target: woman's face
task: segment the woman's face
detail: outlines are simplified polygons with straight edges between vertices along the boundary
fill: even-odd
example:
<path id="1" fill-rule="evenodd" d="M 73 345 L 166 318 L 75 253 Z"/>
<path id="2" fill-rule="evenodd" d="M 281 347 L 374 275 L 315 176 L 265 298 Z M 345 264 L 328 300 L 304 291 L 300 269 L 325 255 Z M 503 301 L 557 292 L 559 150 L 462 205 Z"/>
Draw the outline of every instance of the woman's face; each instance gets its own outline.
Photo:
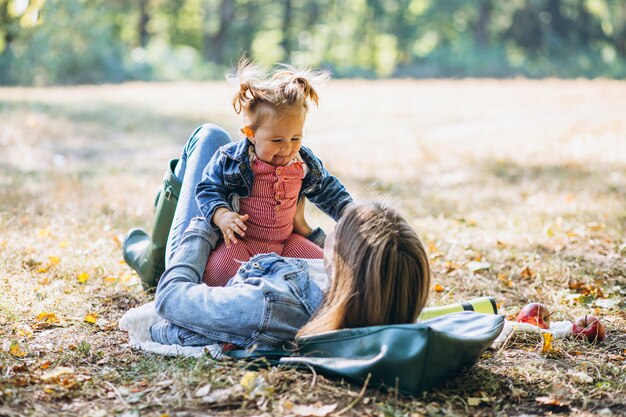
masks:
<path id="1" fill-rule="evenodd" d="M 333 259 L 334 251 L 335 233 L 334 229 L 327 234 L 325 241 L 324 248 L 324 268 L 328 276 L 332 278 L 333 272 Z"/>
<path id="2" fill-rule="evenodd" d="M 303 133 L 305 118 L 302 114 L 295 115 L 285 115 L 276 120 L 270 120 L 264 123 L 255 131 L 250 139 L 254 145 L 255 154 L 260 160 L 275 166 L 284 166 L 294 159 L 300 150 Z"/>

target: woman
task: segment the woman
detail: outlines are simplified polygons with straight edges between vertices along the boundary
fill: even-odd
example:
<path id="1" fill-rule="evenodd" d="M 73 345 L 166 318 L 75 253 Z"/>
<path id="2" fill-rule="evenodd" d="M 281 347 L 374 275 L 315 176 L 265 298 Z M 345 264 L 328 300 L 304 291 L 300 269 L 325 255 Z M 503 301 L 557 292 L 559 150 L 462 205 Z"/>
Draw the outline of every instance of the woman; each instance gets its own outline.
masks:
<path id="1" fill-rule="evenodd" d="M 151 339 L 155 342 L 188 346 L 213 344 L 217 342 L 234 344 L 246 348 L 275 349 L 294 337 L 338 329 L 375 325 L 414 322 L 426 303 L 430 282 L 430 269 L 424 248 L 415 232 L 394 210 L 379 204 L 354 204 L 345 209 L 333 232 L 326 237 L 323 260 L 284 258 L 274 254 L 257 255 L 244 264 L 225 287 L 210 287 L 201 283 L 208 255 L 217 243 L 217 233 L 198 214 L 193 191 L 201 176 L 201 171 L 218 147 L 228 141 L 226 133 L 215 126 L 205 125 L 194 134 L 185 148 L 176 174 L 183 184 L 168 244 L 168 267 L 158 283 L 155 300 L 157 312 L 163 319 L 150 327 Z M 293 228 L 305 236 L 320 236 L 306 224 L 301 203 Z"/>

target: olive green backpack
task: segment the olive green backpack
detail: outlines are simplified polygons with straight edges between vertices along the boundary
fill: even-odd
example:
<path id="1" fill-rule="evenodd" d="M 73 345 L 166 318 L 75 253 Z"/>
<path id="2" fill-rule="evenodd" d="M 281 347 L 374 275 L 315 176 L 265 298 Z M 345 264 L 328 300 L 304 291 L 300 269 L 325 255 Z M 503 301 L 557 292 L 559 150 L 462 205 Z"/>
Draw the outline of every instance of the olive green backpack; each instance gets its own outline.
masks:
<path id="1" fill-rule="evenodd" d="M 367 381 L 370 387 L 388 387 L 409 394 L 415 395 L 453 377 L 466 367 L 475 363 L 504 328 L 504 316 L 466 311 L 445 315 L 421 322 L 410 324 L 375 326 L 334 331 L 301 338 L 293 350 L 271 351 L 255 351 L 235 350 L 228 353 L 229 357 L 259 361 L 276 365 L 293 366 L 305 369 L 312 367 L 318 372 L 333 378 L 342 378 L 362 386 Z"/>

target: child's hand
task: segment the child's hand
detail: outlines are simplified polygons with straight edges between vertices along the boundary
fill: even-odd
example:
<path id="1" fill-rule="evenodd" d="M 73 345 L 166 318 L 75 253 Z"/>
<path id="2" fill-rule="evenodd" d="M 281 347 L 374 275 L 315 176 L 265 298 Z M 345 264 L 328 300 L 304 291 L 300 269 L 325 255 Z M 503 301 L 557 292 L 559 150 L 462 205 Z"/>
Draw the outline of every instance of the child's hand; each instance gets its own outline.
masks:
<path id="1" fill-rule="evenodd" d="M 294 230 L 296 233 L 304 237 L 308 237 L 311 233 L 312 229 L 307 222 L 305 218 L 305 199 L 303 196 L 298 202 L 293 222 Z"/>
<path id="2" fill-rule="evenodd" d="M 226 209 L 220 208 L 215 213 L 212 220 L 215 225 L 219 227 L 222 232 L 226 246 L 230 247 L 231 242 L 235 244 L 239 242 L 238 241 L 235 235 L 237 234 L 242 237 L 245 236 L 245 232 L 247 228 L 244 223 L 249 218 L 248 214 L 242 216 L 235 212 Z"/>

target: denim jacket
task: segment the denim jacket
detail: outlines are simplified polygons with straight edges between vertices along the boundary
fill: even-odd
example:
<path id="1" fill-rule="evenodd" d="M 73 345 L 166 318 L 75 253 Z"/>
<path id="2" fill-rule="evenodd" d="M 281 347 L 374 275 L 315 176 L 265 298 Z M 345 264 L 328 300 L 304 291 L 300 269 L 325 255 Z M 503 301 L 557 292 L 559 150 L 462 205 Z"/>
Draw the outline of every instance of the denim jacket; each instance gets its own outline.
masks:
<path id="1" fill-rule="evenodd" d="M 210 222 L 217 208 L 224 207 L 235 212 L 239 212 L 239 198 L 249 196 L 254 179 L 248 152 L 250 145 L 249 140 L 245 139 L 238 142 L 234 142 L 223 146 L 217 151 L 205 169 L 202 179 L 196 189 L 196 199 L 201 212 L 215 231 L 219 230 Z M 352 198 L 338 179 L 330 174 L 323 166 L 322 162 L 313 153 L 310 149 L 302 146 L 299 153 L 309 170 L 303 181 L 299 197 L 305 196 L 321 210 L 335 220 L 339 218 L 344 208 L 351 202 Z"/>
<path id="2" fill-rule="evenodd" d="M 224 287 L 208 287 L 201 282 L 208 255 L 217 242 L 208 223 L 202 218 L 194 218 L 185 232 L 168 268 L 159 281 L 155 298 L 156 311 L 164 320 L 153 325 L 150 330 L 153 341 L 165 344 L 194 345 L 206 345 L 220 342 L 231 343 L 247 348 L 253 346 L 262 349 L 280 348 L 285 341 L 293 340 L 298 330 L 309 321 L 323 301 L 323 291 L 310 279 L 307 265 L 303 260 L 284 258 L 273 253 L 257 255 L 241 266 L 236 276 Z"/>

